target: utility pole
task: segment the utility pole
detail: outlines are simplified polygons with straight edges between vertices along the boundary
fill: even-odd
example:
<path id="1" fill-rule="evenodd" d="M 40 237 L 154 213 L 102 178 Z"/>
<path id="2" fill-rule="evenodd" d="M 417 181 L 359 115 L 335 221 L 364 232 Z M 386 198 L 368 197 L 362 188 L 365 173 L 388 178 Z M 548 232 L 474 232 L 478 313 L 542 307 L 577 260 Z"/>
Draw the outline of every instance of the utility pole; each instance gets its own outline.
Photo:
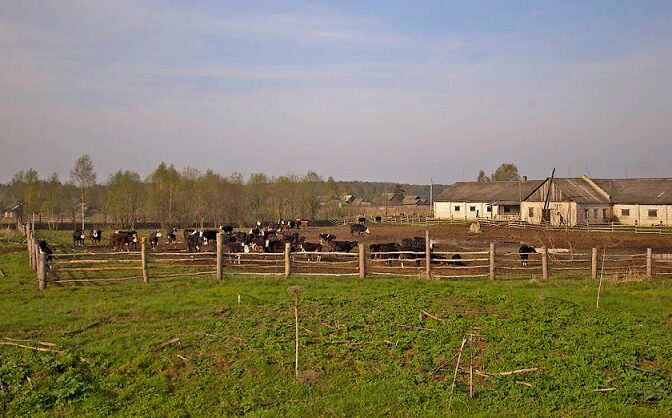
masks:
<path id="1" fill-rule="evenodd" d="M 430 215 L 433 219 L 434 216 L 433 199 L 433 179 L 430 179 Z"/>

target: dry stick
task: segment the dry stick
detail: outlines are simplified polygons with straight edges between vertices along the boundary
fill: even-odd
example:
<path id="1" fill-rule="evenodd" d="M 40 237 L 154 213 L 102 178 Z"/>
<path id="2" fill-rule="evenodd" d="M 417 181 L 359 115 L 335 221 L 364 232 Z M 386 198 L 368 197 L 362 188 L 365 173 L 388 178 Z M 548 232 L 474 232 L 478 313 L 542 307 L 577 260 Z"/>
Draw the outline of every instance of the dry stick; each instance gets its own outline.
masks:
<path id="1" fill-rule="evenodd" d="M 611 387 L 611 388 L 593 389 L 592 392 L 612 392 L 617 390 L 617 388 L 615 387 Z"/>
<path id="2" fill-rule="evenodd" d="M 170 340 L 165 342 L 154 348 L 155 351 L 158 351 L 162 349 L 171 344 L 180 343 L 180 338 L 174 338 Z"/>
<path id="3" fill-rule="evenodd" d="M 484 375 L 497 376 L 505 376 L 515 374 L 523 373 L 532 372 L 540 370 L 540 368 L 539 367 L 536 367 L 532 368 L 520 369 L 511 371 L 495 373 L 490 373 Z"/>
<path id="4" fill-rule="evenodd" d="M 295 375 L 298 379 L 299 369 L 299 319 L 298 315 L 299 295 L 297 291 L 296 295 L 295 304 L 294 314 L 295 312 Z"/>
<path id="5" fill-rule="evenodd" d="M 516 381 L 515 383 L 529 388 L 533 387 L 533 385 L 527 382 L 521 381 Z"/>
<path id="6" fill-rule="evenodd" d="M 52 352 L 61 353 L 61 351 L 50 349 L 39 347 L 34 347 L 15 343 L 11 342 L 6 342 L 2 341 L 4 342 L 0 342 L 0 345 L 4 345 L 15 346 L 19 347 L 33 350 L 37 351 Z"/>
<path id="7" fill-rule="evenodd" d="M 473 399 L 474 395 L 473 374 L 473 334 L 469 335 L 470 350 L 470 354 L 469 375 L 469 397 Z"/>
<path id="8" fill-rule="evenodd" d="M 456 365 L 454 373 L 454 376 L 451 388 L 450 397 L 449 399 L 448 410 L 450 410 L 452 402 L 455 386 L 458 371 L 461 358 L 461 355 L 465 344 L 467 340 L 466 338 L 463 338 L 461 346 L 458 352 L 458 356 Z"/>
<path id="9" fill-rule="evenodd" d="M 2 278 L 6 277 L 5 273 L 1 270 L 3 269 L 0 269 L 0 277 L 4 277 Z"/>
<path id="10" fill-rule="evenodd" d="M 603 278 L 604 265 L 606 252 L 606 247 L 604 247 L 603 252 L 602 262 L 600 274 L 600 278 L 596 302 L 596 308 L 599 308 L 599 302 Z"/>
<path id="11" fill-rule="evenodd" d="M 420 321 L 421 321 L 425 318 L 423 317 L 428 317 L 435 320 L 440 321 L 447 321 L 447 319 L 437 317 L 427 312 L 428 311 L 421 310 L 419 316 Z"/>

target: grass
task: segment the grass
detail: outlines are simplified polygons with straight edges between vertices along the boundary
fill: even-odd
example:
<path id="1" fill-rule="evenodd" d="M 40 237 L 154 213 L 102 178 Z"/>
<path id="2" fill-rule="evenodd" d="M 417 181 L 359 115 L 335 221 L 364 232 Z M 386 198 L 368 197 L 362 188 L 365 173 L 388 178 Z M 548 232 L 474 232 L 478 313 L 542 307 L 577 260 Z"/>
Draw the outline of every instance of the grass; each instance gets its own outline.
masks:
<path id="1" fill-rule="evenodd" d="M 139 281 L 100 285 L 51 286 L 39 295 L 24 252 L 0 255 L 0 267 L 8 277 L 0 279 L 0 342 L 5 336 L 35 347 L 39 341 L 53 343 L 61 353 L 41 352 L 0 344 L 0 378 L 6 390 L 0 392 L 0 414 L 7 416 L 212 416 L 239 415 L 266 416 L 379 416 L 383 415 L 462 416 L 672 416 L 672 283 L 660 280 L 604 284 L 599 310 L 595 309 L 596 281 L 568 279 L 544 283 L 536 280 L 428 282 L 413 278 L 359 279 L 347 278 L 229 278 L 219 285 L 210 276 L 143 283 Z M 488 374 L 540 366 L 540 372 L 477 378 L 475 399 L 468 399 L 465 373 L 458 376 L 451 412 L 448 407 L 457 351 L 466 332 L 480 333 L 473 350 L 475 367 Z M 300 380 L 294 377 L 294 297 L 286 292 L 291 285 L 302 287 Z M 419 319 L 420 309 L 447 320 Z M 614 392 L 593 392 L 593 388 L 613 388 Z M 181 342 L 156 348 L 175 337 Z M 461 360 L 467 365 L 471 350 L 466 350 Z"/>

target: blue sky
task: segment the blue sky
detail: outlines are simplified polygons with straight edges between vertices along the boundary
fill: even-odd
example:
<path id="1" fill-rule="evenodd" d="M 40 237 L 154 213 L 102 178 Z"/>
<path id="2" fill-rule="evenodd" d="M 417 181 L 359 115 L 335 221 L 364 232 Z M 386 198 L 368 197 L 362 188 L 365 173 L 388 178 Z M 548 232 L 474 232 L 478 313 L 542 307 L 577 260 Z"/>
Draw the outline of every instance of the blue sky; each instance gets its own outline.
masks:
<path id="1" fill-rule="evenodd" d="M 334 178 L 426 183 L 430 178 L 443 183 L 475 178 L 480 168 L 490 172 L 503 162 L 514 162 L 529 178 L 545 178 L 555 166 L 561 176 L 587 174 L 598 177 L 672 176 L 670 161 L 672 143 L 672 2 L 610 2 L 356 1 L 114 1 L 62 0 L 38 2 L 2 2 L 0 15 L 0 181 L 7 181 L 16 171 L 33 167 L 44 177 L 55 171 L 65 178 L 78 155 L 90 153 L 102 180 L 119 168 L 134 170 L 145 176 L 162 161 L 202 169 L 212 168 L 222 173 L 262 171 L 274 175 L 313 170 Z"/>

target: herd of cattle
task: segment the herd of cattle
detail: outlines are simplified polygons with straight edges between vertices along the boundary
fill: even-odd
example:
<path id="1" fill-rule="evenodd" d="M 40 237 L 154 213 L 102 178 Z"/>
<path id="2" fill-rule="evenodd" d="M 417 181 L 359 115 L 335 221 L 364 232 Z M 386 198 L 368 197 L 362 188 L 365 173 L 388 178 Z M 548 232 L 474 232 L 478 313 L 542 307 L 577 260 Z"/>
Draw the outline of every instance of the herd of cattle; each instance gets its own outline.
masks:
<path id="1" fill-rule="evenodd" d="M 342 252 L 347 253 L 358 247 L 358 240 L 337 240 L 335 235 L 330 233 L 319 234 L 319 242 L 310 242 L 298 232 L 288 230 L 307 226 L 307 221 L 285 221 L 272 226 L 264 226 L 259 222 L 247 232 L 241 231 L 234 231 L 234 227 L 230 225 L 222 226 L 217 229 L 183 229 L 183 238 L 188 252 L 199 252 L 205 249 L 213 251 L 216 245 L 217 235 L 221 233 L 223 237 L 223 252 L 228 253 L 283 253 L 288 243 L 292 252 L 318 253 L 331 252 Z M 370 244 L 369 249 L 372 259 L 389 263 L 398 259 L 403 264 L 405 260 L 413 260 L 418 267 L 426 255 L 426 242 L 424 237 L 414 237 L 395 242 Z M 138 249 L 138 232 L 134 230 L 117 230 L 110 236 L 110 244 L 115 251 Z M 466 266 L 459 253 L 454 254 L 449 258 L 433 252 L 434 241 L 430 241 L 430 257 L 432 262 L 458 266 Z M 519 249 L 519 254 L 523 266 L 527 266 L 529 254 L 536 252 L 535 248 L 523 243 Z M 350 224 L 350 236 L 356 234 L 361 235 L 371 233 L 362 219 L 360 223 Z M 151 249 L 156 249 L 163 234 L 158 230 L 153 230 L 146 239 Z M 89 232 L 89 238 L 93 245 L 99 245 L 102 240 L 103 230 L 94 229 Z M 165 236 L 167 244 L 171 246 L 177 243 L 177 229 L 173 227 L 167 230 Z M 73 245 L 83 245 L 86 238 L 85 231 L 78 230 L 73 233 Z"/>

